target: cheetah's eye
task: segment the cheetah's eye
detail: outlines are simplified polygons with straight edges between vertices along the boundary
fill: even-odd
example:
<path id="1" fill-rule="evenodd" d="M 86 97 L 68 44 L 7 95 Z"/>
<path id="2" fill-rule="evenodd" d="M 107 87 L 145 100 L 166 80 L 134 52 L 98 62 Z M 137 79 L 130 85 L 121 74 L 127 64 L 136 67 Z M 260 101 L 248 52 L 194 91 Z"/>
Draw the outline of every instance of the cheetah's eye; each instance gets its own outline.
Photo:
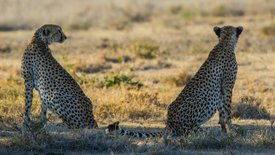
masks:
<path id="1" fill-rule="evenodd" d="M 51 33 L 50 32 L 48 29 L 44 29 L 42 33 L 43 33 L 43 35 L 47 36 Z"/>

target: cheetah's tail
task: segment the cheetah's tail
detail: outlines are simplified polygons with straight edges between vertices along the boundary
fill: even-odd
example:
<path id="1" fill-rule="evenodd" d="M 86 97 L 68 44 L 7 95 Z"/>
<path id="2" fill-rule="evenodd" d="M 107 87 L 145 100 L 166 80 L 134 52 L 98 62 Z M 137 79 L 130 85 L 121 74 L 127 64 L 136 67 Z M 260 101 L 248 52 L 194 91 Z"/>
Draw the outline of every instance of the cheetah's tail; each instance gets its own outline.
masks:
<path id="1" fill-rule="evenodd" d="M 146 138 L 157 137 L 161 137 L 163 136 L 163 132 L 137 132 L 131 131 L 124 129 L 120 128 L 119 125 L 119 121 L 116 122 L 108 125 L 107 129 L 105 130 L 107 135 L 108 134 L 111 133 L 116 132 L 120 135 L 122 136 L 126 136 L 140 138 Z"/>

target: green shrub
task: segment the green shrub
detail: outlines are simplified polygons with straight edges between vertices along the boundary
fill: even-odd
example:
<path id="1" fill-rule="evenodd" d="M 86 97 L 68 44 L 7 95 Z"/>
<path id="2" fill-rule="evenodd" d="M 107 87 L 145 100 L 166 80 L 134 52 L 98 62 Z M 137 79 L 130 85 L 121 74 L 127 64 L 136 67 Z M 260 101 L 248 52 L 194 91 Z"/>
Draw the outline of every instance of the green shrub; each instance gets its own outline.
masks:
<path id="1" fill-rule="evenodd" d="M 157 55 L 161 52 L 161 48 L 157 45 L 146 43 L 140 43 L 136 42 L 131 48 L 130 50 L 135 53 L 138 57 L 146 59 L 153 59 L 157 57 Z"/>
<path id="2" fill-rule="evenodd" d="M 119 74 L 111 73 L 104 77 L 105 78 L 101 81 L 100 82 L 100 86 L 103 87 L 108 87 L 106 88 L 118 86 L 123 84 L 126 85 L 134 86 L 134 87 L 139 89 L 140 88 L 144 85 L 143 84 L 137 81 L 134 81 L 133 78 L 124 74 Z"/>

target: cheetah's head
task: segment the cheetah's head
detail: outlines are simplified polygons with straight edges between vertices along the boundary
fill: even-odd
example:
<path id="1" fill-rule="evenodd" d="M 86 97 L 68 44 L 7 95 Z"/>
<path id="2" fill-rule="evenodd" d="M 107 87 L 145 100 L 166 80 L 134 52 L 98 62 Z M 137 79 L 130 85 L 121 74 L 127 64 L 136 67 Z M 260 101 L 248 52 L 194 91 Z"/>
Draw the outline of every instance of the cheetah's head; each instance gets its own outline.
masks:
<path id="1" fill-rule="evenodd" d="M 119 121 L 113 123 L 109 125 L 108 126 L 106 130 L 105 129 L 106 134 L 108 134 L 112 132 L 116 131 L 120 129 L 119 125 Z"/>
<path id="2" fill-rule="evenodd" d="M 57 25 L 49 24 L 48 24 L 41 26 L 35 33 L 34 38 L 42 41 L 48 45 L 49 45 L 55 42 L 62 43 L 67 39 L 66 35 L 63 32 L 61 27 Z"/>
<path id="3" fill-rule="evenodd" d="M 219 40 L 223 40 L 232 41 L 235 43 L 236 43 L 240 35 L 243 30 L 243 27 L 241 26 L 233 27 L 235 26 L 229 26 L 219 27 L 215 26 L 213 29 L 216 35 L 218 36 Z"/>

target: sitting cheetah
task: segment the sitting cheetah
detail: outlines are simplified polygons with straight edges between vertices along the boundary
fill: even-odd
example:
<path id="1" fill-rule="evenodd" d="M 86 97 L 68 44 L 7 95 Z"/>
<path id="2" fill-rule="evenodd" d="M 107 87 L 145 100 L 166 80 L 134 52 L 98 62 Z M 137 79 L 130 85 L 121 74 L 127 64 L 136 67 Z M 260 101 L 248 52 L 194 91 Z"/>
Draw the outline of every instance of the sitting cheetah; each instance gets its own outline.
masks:
<path id="1" fill-rule="evenodd" d="M 39 28 L 35 33 L 30 44 L 27 47 L 23 55 L 21 70 L 22 69 L 21 73 L 24 79 L 25 89 L 25 112 L 22 133 L 26 132 L 26 126 L 30 120 L 30 116 L 33 94 L 33 87 L 38 91 L 42 103 L 41 114 L 41 121 L 46 123 L 47 108 L 58 115 L 69 128 L 97 128 L 97 123 L 94 119 L 91 100 L 83 93 L 83 91 L 77 83 L 70 75 L 56 60 L 52 55 L 49 45 L 55 42 L 62 43 L 67 39 L 60 26 L 48 24 Z"/>
<path id="2" fill-rule="evenodd" d="M 242 27 L 225 26 L 223 27 L 214 27 L 214 31 L 218 37 L 219 41 L 218 43 L 210 53 L 208 57 L 193 78 L 189 81 L 185 87 L 175 100 L 168 106 L 168 116 L 165 129 L 161 133 L 155 132 L 143 133 L 124 130 L 119 127 L 119 121 L 109 125 L 105 132 L 109 133 L 118 130 L 119 134 L 137 137 L 151 137 L 167 135 L 176 136 L 186 136 L 191 132 L 196 131 L 199 127 L 210 119 L 218 109 L 219 115 L 219 123 L 221 126 L 223 132 L 226 132 L 226 123 L 230 129 L 231 126 L 231 104 L 232 90 L 235 83 L 237 72 L 237 64 L 234 50 L 238 39 L 243 29 Z"/>

